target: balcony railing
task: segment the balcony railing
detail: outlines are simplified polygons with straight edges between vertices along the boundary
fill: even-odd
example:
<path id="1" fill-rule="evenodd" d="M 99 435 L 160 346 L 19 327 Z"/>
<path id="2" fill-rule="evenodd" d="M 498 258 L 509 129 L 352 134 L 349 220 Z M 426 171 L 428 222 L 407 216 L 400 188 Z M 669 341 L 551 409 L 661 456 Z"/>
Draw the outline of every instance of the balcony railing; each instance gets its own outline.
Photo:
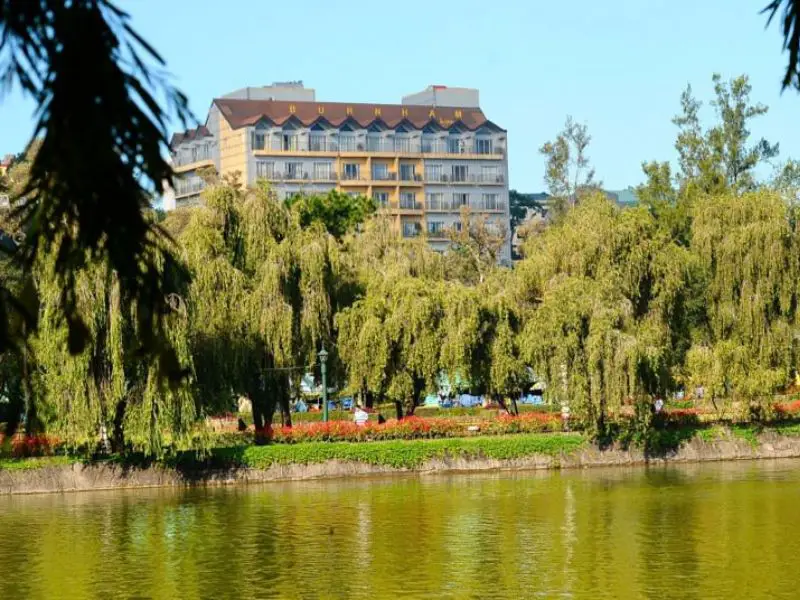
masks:
<path id="1" fill-rule="evenodd" d="M 410 210 L 423 210 L 423 206 L 421 203 L 414 200 L 405 200 L 401 198 L 399 205 L 399 209 Z"/>
<path id="2" fill-rule="evenodd" d="M 390 172 L 372 172 L 372 180 L 377 181 L 397 181 L 397 174 Z"/>
<path id="3" fill-rule="evenodd" d="M 414 172 L 403 172 L 401 169 L 400 176 L 400 181 L 405 181 L 422 182 L 422 176 Z"/>
<path id="4" fill-rule="evenodd" d="M 253 143 L 252 150 L 280 152 L 382 152 L 396 154 L 494 155 L 502 154 L 506 151 L 502 146 L 496 145 L 488 146 L 471 141 L 422 140 L 418 138 L 410 139 L 378 139 L 356 136 L 331 136 L 315 134 L 306 136 L 270 137 Z M 199 158 L 194 160 L 204 160 Z"/>
<path id="5" fill-rule="evenodd" d="M 190 152 L 183 152 L 173 155 L 172 160 L 173 166 L 179 167 L 202 161 L 214 159 L 213 153 L 209 150 L 205 149 L 197 149 Z"/>
<path id="6" fill-rule="evenodd" d="M 502 184 L 505 180 L 504 175 L 498 174 L 473 174 L 471 173 L 454 175 L 452 174 L 425 173 L 425 181 L 431 183 L 481 183 Z"/>
<path id="7" fill-rule="evenodd" d="M 428 198 L 426 205 L 426 209 L 433 211 L 458 211 L 461 209 L 462 203 L 452 200 Z"/>
<path id="8" fill-rule="evenodd" d="M 269 173 L 260 177 L 273 181 L 299 181 L 303 180 L 324 181 L 337 181 L 337 175 L 334 171 L 322 172 L 316 172 L 303 170 L 301 171 L 286 171 Z"/>
<path id="9" fill-rule="evenodd" d="M 470 202 L 470 208 L 475 211 L 501 211 L 505 210 L 505 203 L 499 200 L 497 201 L 482 201 L 476 201 Z"/>
<path id="10" fill-rule="evenodd" d="M 182 182 L 180 181 L 176 183 L 175 190 L 176 197 L 181 196 L 199 193 L 207 186 L 204 180 L 200 180 L 198 181 Z"/>

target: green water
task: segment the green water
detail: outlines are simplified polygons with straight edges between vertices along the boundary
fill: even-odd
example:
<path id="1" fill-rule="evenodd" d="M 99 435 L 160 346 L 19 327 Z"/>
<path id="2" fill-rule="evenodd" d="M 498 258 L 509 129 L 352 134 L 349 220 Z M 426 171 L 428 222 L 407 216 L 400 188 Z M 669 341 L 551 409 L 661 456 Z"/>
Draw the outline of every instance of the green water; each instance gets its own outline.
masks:
<path id="1" fill-rule="evenodd" d="M 647 469 L 596 470 L 577 472 L 408 477 L 199 490 L 148 490 L 0 498 L 0 600 L 140 598 L 178 599 L 265 598 L 534 598 L 707 599 L 800 598 L 800 462 L 775 461 Z"/>

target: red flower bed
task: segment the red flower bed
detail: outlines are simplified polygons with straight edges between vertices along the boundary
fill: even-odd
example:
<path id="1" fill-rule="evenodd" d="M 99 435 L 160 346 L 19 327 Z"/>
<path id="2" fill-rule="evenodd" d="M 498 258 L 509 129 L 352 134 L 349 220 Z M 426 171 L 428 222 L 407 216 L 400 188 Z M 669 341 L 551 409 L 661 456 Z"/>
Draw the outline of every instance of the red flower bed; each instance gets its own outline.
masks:
<path id="1" fill-rule="evenodd" d="M 400 420 L 392 419 L 382 424 L 370 422 L 363 426 L 359 426 L 349 421 L 341 421 L 302 423 L 290 428 L 284 427 L 272 429 L 271 441 L 278 443 L 293 443 L 317 441 L 352 441 L 410 439 L 455 437 L 480 434 L 502 434 L 553 431 L 561 429 L 561 421 L 557 415 L 540 413 L 527 413 L 519 416 L 502 416 L 492 420 L 468 421 L 444 418 L 423 418 L 412 416 Z"/>
<path id="2" fill-rule="evenodd" d="M 669 424 L 682 426 L 689 425 L 696 425 L 700 423 L 701 416 L 706 412 L 697 408 L 687 408 L 683 409 L 671 409 L 664 412 L 666 420 Z"/>
<path id="3" fill-rule="evenodd" d="M 11 449 L 11 455 L 16 458 L 52 455 L 55 448 L 59 443 L 57 439 L 51 436 L 44 435 L 26 436 L 22 434 L 17 434 L 12 438 L 10 443 Z M 4 446 L 6 442 L 6 438 L 0 434 L 0 446 Z"/>
<path id="4" fill-rule="evenodd" d="M 772 405 L 777 417 L 782 418 L 797 416 L 800 412 L 800 400 L 795 400 L 797 401 L 782 403 L 777 403 Z"/>

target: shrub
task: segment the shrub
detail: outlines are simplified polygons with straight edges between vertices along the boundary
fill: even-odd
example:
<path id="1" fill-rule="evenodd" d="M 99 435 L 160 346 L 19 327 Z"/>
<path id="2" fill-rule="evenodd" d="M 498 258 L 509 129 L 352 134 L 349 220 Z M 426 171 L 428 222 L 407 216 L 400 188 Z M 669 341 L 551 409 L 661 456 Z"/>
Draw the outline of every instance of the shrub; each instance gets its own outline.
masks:
<path id="1" fill-rule="evenodd" d="M 42 435 L 27 436 L 19 434 L 10 439 L 10 453 L 13 458 L 20 458 L 50 456 L 54 453 L 55 449 L 58 444 L 58 440 L 52 436 Z M 0 446 L 6 446 L 6 439 L 0 436 Z"/>

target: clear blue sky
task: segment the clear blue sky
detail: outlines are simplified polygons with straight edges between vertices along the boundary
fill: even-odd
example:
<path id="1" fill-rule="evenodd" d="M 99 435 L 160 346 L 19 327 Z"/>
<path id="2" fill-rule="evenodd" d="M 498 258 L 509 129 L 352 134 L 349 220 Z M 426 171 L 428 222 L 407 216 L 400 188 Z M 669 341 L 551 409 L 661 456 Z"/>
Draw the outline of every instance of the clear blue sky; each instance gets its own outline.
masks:
<path id="1" fill-rule="evenodd" d="M 203 120 L 212 98 L 239 87 L 299 79 L 316 89 L 318 100 L 391 103 L 432 83 L 480 88 L 482 106 L 488 117 L 509 131 L 510 187 L 525 191 L 543 190 L 543 160 L 536 149 L 558 132 L 568 114 L 588 124 L 593 138 L 590 155 L 599 177 L 610 190 L 640 183 L 642 160 L 674 160 L 674 129 L 669 119 L 677 112 L 679 93 L 690 82 L 699 98 L 710 99 L 712 72 L 728 77 L 747 72 L 752 79 L 754 99 L 770 105 L 770 113 L 753 125 L 753 135 L 781 143 L 781 158 L 800 158 L 800 94 L 788 91 L 781 96 L 779 83 L 786 62 L 777 28 L 764 29 L 765 19 L 757 13 L 768 0 L 496 0 L 488 3 L 471 0 L 408 0 L 393 3 L 350 0 L 346 2 L 254 0 L 118 0 L 119 5 L 132 13 L 134 26 L 162 53 L 179 86 L 188 94 L 194 112 Z M 0 154 L 21 150 L 32 131 L 32 104 L 13 92 L 0 103 Z"/>

